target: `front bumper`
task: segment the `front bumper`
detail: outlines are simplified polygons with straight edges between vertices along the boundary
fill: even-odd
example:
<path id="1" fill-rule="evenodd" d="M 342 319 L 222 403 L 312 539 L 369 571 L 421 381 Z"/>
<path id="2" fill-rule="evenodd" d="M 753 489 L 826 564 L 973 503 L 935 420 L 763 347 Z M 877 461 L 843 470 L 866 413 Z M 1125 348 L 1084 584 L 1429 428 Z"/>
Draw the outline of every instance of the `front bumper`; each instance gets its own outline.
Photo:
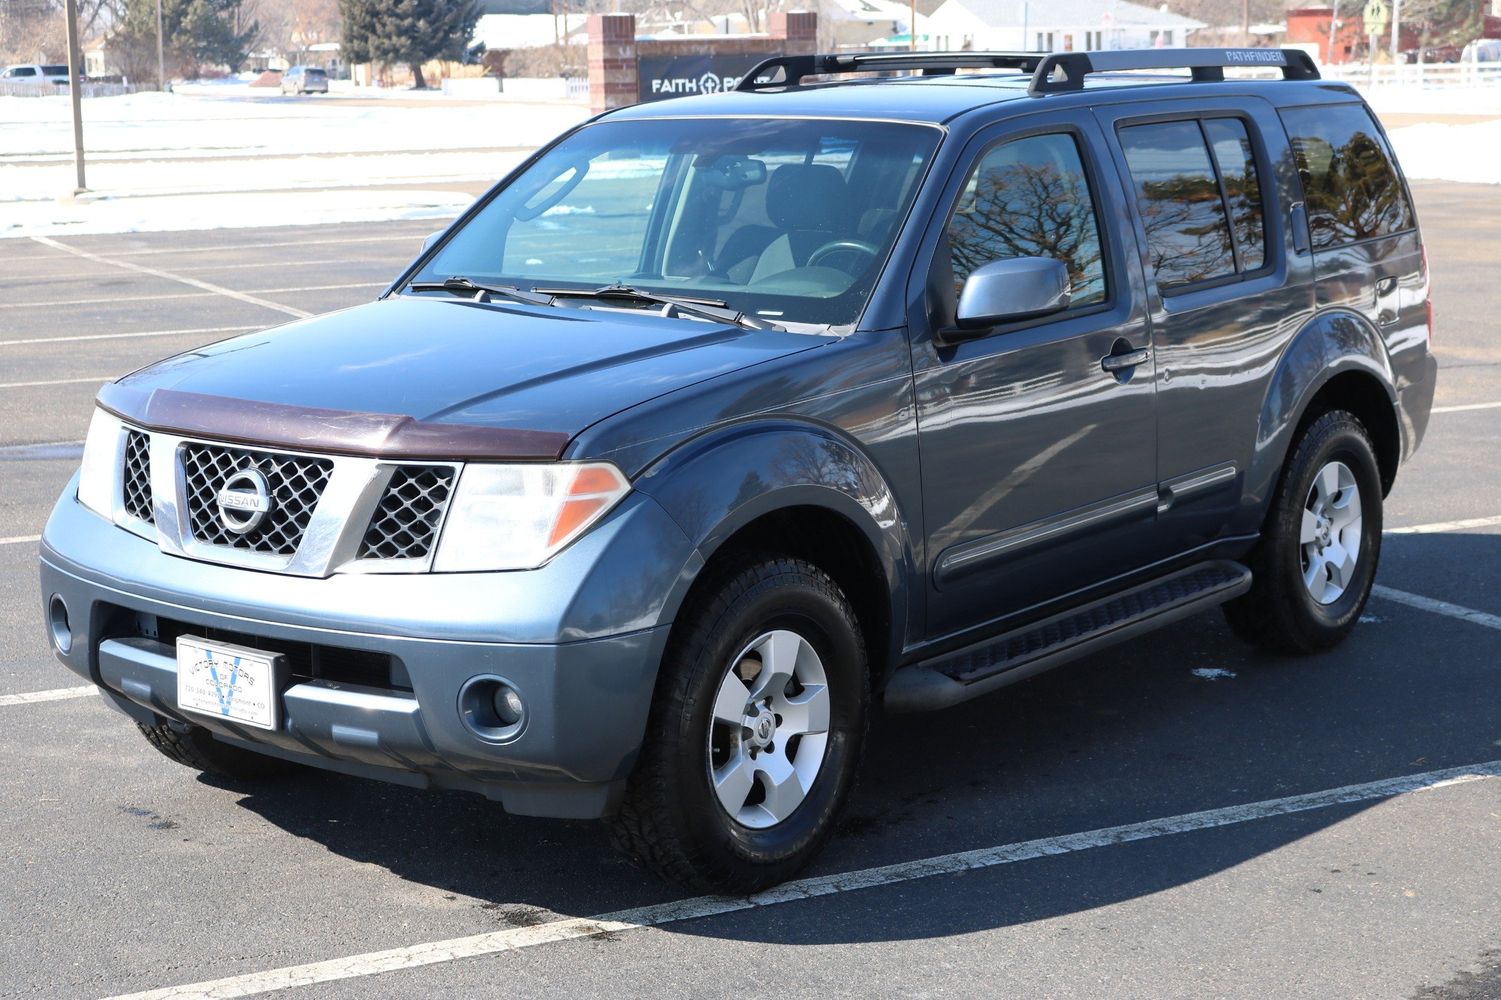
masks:
<path id="1" fill-rule="evenodd" d="M 521 814 L 593 818 L 612 810 L 639 748 L 667 630 L 658 601 L 696 556 L 687 540 L 655 502 L 638 494 L 542 569 L 523 573 L 338 575 L 325 579 L 295 578 L 167 556 L 153 542 L 116 527 L 76 503 L 71 485 L 52 513 L 41 545 L 41 591 L 46 615 L 56 598 L 66 607 L 68 642 L 54 645 L 66 666 L 102 687 L 115 706 L 145 725 L 171 720 L 203 726 L 227 742 L 324 768 L 406 784 L 480 791 Z M 283 691 L 281 726 L 272 732 L 177 709 L 175 652 L 166 623 L 191 635 L 250 637 L 258 646 L 328 649 L 350 659 L 373 653 L 393 666 L 378 679 L 293 675 Z M 498 675 L 520 691 L 528 707 L 524 728 L 506 742 L 489 741 L 467 728 L 457 707 L 460 687 L 476 675 Z"/>

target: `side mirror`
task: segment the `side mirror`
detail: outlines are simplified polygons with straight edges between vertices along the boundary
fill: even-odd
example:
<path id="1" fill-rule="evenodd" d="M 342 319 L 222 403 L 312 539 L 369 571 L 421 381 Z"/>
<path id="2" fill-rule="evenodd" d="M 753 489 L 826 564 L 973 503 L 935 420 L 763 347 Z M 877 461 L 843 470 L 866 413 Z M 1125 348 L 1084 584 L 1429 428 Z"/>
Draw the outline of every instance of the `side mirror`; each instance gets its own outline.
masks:
<path id="1" fill-rule="evenodd" d="M 426 253 L 444 234 L 445 230 L 441 230 L 429 234 L 424 240 L 422 246 L 422 253 Z"/>
<path id="2" fill-rule="evenodd" d="M 956 319 L 958 330 L 948 332 L 956 339 L 965 339 L 965 333 L 973 336 L 1000 324 L 1046 315 L 1067 308 L 1071 299 L 1070 281 L 1066 265 L 1053 258 L 1022 257 L 994 261 L 976 268 L 965 281 L 958 303 Z"/>

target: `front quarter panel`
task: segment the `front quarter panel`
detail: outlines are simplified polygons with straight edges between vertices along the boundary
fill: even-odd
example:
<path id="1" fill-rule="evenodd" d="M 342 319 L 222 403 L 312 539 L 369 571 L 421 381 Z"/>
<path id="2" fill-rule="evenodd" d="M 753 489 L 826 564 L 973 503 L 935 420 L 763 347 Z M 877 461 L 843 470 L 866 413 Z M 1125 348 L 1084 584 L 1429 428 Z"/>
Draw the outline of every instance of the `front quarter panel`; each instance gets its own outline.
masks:
<path id="1" fill-rule="evenodd" d="M 679 525 L 705 561 L 738 531 L 762 516 L 788 507 L 809 506 L 826 509 L 845 518 L 862 532 L 874 550 L 882 568 L 894 627 L 887 663 L 898 654 L 902 635 L 913 627 L 908 589 L 914 561 L 909 523 L 890 485 L 864 450 L 831 428 L 802 420 L 780 419 L 733 424 L 690 441 L 647 470 L 635 483 L 636 488 L 654 498 Z M 680 608 L 696 575 L 685 572 L 666 599 L 664 610 L 669 621 Z"/>

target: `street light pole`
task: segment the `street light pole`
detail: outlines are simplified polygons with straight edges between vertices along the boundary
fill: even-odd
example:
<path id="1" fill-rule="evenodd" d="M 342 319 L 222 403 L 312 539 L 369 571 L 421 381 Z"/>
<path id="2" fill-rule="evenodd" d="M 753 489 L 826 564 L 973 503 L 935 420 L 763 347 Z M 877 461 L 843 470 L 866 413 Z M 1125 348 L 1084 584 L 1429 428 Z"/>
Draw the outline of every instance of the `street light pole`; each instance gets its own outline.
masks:
<path id="1" fill-rule="evenodd" d="M 80 65 L 81 55 L 77 27 L 78 18 L 77 0 L 66 0 L 65 9 L 66 23 L 66 41 L 68 48 L 68 70 L 74 141 L 74 155 L 76 171 L 76 186 L 74 194 L 86 193 L 81 107 L 82 74 Z"/>
<path id="2" fill-rule="evenodd" d="M 163 30 L 163 23 L 162 0 L 156 0 L 157 45 L 159 90 L 165 92 L 166 88 L 165 83 Z"/>

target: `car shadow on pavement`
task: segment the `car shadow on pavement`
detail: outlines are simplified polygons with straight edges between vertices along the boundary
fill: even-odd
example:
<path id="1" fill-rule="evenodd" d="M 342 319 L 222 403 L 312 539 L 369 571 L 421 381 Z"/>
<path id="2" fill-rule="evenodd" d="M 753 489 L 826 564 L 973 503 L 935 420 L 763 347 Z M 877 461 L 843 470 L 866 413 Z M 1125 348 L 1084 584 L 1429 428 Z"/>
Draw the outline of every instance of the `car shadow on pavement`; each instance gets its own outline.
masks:
<path id="1" fill-rule="evenodd" d="M 1494 695 L 1501 632 L 1373 597 L 1359 628 L 1334 652 L 1294 658 L 1261 654 L 1237 641 L 1214 611 L 944 713 L 878 719 L 871 730 L 860 786 L 832 842 L 809 874 L 848 871 L 1304 793 L 1501 758 L 1501 704 Z M 616 856 L 604 824 L 514 817 L 477 795 L 423 792 L 311 771 L 282 785 L 240 786 L 242 805 L 297 837 L 310 838 L 335 853 L 468 900 L 499 928 L 604 913 L 686 896 Z M 771 920 L 730 917 L 673 924 L 671 931 L 776 942 L 831 943 L 942 936 L 1083 911 L 1193 881 L 1256 857 L 1375 805 L 1369 802 L 1226 827 L 1212 834 L 1171 835 L 1133 845 L 1126 865 L 1115 847 L 1007 865 L 992 878 L 933 880 L 926 891 L 903 891 L 896 909 L 855 901 L 859 917 L 840 920 L 790 912 Z M 1461 553 L 1468 564 L 1501 565 L 1501 534 L 1389 537 L 1384 585 L 1416 587 L 1393 568 L 1439 565 Z"/>

